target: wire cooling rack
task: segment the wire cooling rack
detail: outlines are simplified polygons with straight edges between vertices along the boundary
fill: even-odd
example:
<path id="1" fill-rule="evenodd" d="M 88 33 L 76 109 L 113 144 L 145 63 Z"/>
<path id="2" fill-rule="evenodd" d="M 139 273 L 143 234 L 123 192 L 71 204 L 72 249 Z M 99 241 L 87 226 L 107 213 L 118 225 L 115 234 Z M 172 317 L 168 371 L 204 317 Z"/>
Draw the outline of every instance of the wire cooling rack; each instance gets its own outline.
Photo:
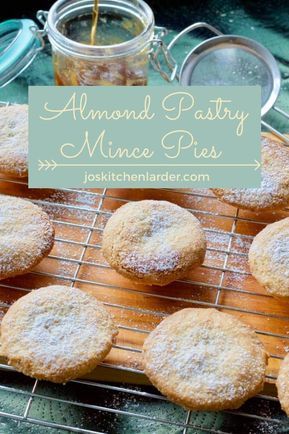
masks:
<path id="1" fill-rule="evenodd" d="M 55 245 L 50 255 L 28 275 L 0 281 L 0 311 L 2 315 L 15 300 L 31 289 L 52 284 L 61 284 L 78 287 L 93 294 L 104 303 L 114 316 L 120 330 L 116 343 L 108 357 L 95 372 L 86 378 L 73 381 L 64 386 L 35 381 L 16 372 L 2 360 L 0 367 L 0 433 L 61 433 L 65 432 L 90 433 L 146 433 L 202 434 L 206 433 L 225 434 L 264 434 L 289 432 L 289 424 L 278 403 L 274 383 L 280 361 L 289 348 L 289 302 L 279 301 L 267 295 L 248 272 L 247 253 L 253 237 L 268 223 L 289 216 L 289 210 L 272 213 L 253 214 L 221 203 L 208 190 L 120 189 L 79 190 L 73 189 L 49 190 L 29 190 L 25 181 L 3 178 L 0 181 L 0 193 L 28 198 L 40 206 L 50 215 L 56 230 Z M 141 349 L 144 338 L 165 316 L 179 309 L 192 306 L 199 307 L 214 307 L 238 316 L 255 329 L 270 355 L 267 376 L 267 383 L 263 393 L 248 401 L 240 410 L 215 413 L 196 413 L 185 410 L 171 403 L 149 384 L 142 373 L 141 362 Z M 208 243 L 206 259 L 203 266 L 191 272 L 187 278 L 161 288 L 136 285 L 109 268 L 100 251 L 102 232 L 107 220 L 116 209 L 128 200 L 157 199 L 168 200 L 186 208 L 199 218 L 206 232 Z"/>

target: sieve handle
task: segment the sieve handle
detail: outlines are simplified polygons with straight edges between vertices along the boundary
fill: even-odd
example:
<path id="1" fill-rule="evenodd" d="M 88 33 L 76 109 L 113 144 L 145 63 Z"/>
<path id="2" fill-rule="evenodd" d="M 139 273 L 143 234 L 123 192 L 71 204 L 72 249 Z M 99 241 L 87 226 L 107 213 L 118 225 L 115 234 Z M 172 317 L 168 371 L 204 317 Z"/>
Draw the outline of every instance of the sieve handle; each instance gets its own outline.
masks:
<path id="1" fill-rule="evenodd" d="M 223 34 L 223 33 L 213 26 L 205 22 L 198 22 L 191 25 L 184 29 L 174 37 L 170 43 L 168 44 L 167 49 L 173 59 L 173 57 L 171 53 L 171 51 L 176 44 L 184 35 L 189 33 L 197 29 L 204 28 L 210 31 L 214 34 L 218 36 L 224 35 Z M 179 82 L 179 76 L 178 71 L 176 71 L 175 76 L 178 80 Z"/>
<path id="2" fill-rule="evenodd" d="M 36 14 L 36 17 L 39 22 L 45 27 L 47 22 L 48 15 L 48 11 L 40 10 L 38 10 Z"/>
<path id="3" fill-rule="evenodd" d="M 184 29 L 174 37 L 172 41 L 167 45 L 168 50 L 171 50 L 174 46 L 184 35 L 193 31 L 200 28 L 205 28 L 209 30 L 216 35 L 219 36 L 223 35 L 223 33 L 213 26 L 205 22 L 198 22 L 191 25 Z"/>
<path id="4" fill-rule="evenodd" d="M 171 53 L 171 50 L 180 39 L 186 34 L 195 30 L 199 28 L 205 28 L 209 30 L 214 34 L 220 36 L 224 34 L 211 25 L 205 22 L 198 22 L 189 26 L 183 30 L 173 38 L 171 42 L 167 45 L 163 42 L 162 38 L 166 33 L 162 34 L 158 33 L 151 42 L 152 44 L 152 49 L 150 52 L 150 60 L 153 67 L 165 80 L 169 82 L 173 82 L 175 78 L 179 78 L 177 73 L 178 65 Z M 159 59 L 159 54 L 162 54 L 165 64 L 169 71 L 169 74 L 163 70 L 162 66 Z M 158 28 L 162 30 L 164 28 Z M 155 45 L 157 47 L 154 49 Z"/>

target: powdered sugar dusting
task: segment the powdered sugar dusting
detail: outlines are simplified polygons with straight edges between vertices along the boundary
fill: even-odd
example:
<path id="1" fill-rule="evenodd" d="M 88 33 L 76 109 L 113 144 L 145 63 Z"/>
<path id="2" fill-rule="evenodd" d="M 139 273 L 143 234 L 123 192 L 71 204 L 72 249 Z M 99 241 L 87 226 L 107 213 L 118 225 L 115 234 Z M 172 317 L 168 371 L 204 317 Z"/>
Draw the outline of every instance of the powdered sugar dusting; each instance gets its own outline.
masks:
<path id="1" fill-rule="evenodd" d="M 14 106 L 0 107 L 0 113 L 0 171 L 6 173 L 21 177 L 27 176 L 28 156 L 28 105 L 12 105 Z"/>
<path id="2" fill-rule="evenodd" d="M 152 272 L 170 271 L 177 267 L 179 260 L 179 254 L 166 246 L 159 246 L 158 250 L 153 254 L 147 255 L 142 254 L 144 253 L 133 252 L 126 254 L 120 254 L 122 264 L 125 268 L 135 270 L 139 272 L 144 274 Z"/>
<path id="3" fill-rule="evenodd" d="M 96 333 L 98 332 L 96 324 L 92 324 L 87 317 L 87 311 L 79 309 L 75 302 L 69 302 L 70 305 L 65 314 L 60 308 L 58 312 L 56 309 L 47 312 L 36 306 L 33 309 L 33 316 L 31 316 L 31 323 L 27 325 L 27 328 L 22 331 L 21 336 L 23 340 L 23 345 L 28 345 L 32 347 L 31 352 L 36 359 L 42 364 L 49 365 L 55 363 L 60 358 L 69 364 L 69 360 L 77 355 L 80 362 L 86 359 L 85 351 L 79 351 L 76 345 L 81 339 L 85 331 L 85 340 L 95 340 Z"/>
<path id="4" fill-rule="evenodd" d="M 178 265 L 180 257 L 179 253 L 171 247 L 169 240 L 169 232 L 173 230 L 175 225 L 179 224 L 176 214 L 166 213 L 161 209 L 152 209 L 150 214 L 147 215 L 145 222 L 147 225 L 147 229 L 140 240 L 136 249 L 130 252 L 120 252 L 120 257 L 122 265 L 124 268 L 136 271 L 144 274 L 152 272 L 162 272 L 174 270 Z"/>
<path id="5" fill-rule="evenodd" d="M 152 381 L 156 378 L 157 384 L 163 393 L 162 384 L 167 391 L 170 387 L 174 393 L 186 400 L 197 401 L 199 396 L 201 405 L 205 401 L 207 405 L 217 402 L 221 403 L 245 398 L 257 388 L 262 386 L 265 374 L 265 355 L 262 345 L 255 335 L 244 325 L 228 315 L 224 316 L 220 313 L 211 309 L 204 313 L 199 309 L 187 309 L 170 316 L 158 326 L 145 343 L 145 370 Z"/>
<path id="6" fill-rule="evenodd" d="M 268 208 L 275 206 L 286 205 L 289 200 L 289 151 L 287 147 L 275 141 L 262 137 L 262 179 L 260 188 L 226 189 L 221 191 L 221 196 L 230 203 L 243 205 L 244 207 L 251 208 Z"/>
<path id="7" fill-rule="evenodd" d="M 263 170 L 262 175 L 261 186 L 258 188 L 254 188 L 225 190 L 224 198 L 229 201 L 233 201 L 240 202 L 244 204 L 260 203 L 270 205 L 272 201 L 272 196 L 279 194 L 280 184 L 279 179 L 273 177 L 272 174 L 269 174 Z"/>
<path id="8" fill-rule="evenodd" d="M 247 375 L 247 363 L 254 363 L 252 353 L 238 343 L 238 338 L 230 336 L 220 330 L 208 330 L 198 327 L 191 330 L 181 337 L 181 341 L 177 339 L 161 340 L 154 349 L 155 355 L 160 354 L 169 354 L 170 363 L 169 363 L 174 375 L 177 375 L 181 381 L 193 381 L 195 390 L 206 388 L 207 392 L 215 392 L 224 396 L 228 399 L 233 399 L 236 394 L 243 393 L 248 384 L 234 384 L 237 379 Z M 153 368 L 159 370 L 164 369 L 162 357 L 156 357 L 154 361 L 160 360 Z M 230 366 L 232 370 L 231 375 L 223 375 L 223 371 Z"/>
<path id="9" fill-rule="evenodd" d="M 270 252 L 271 261 L 272 261 L 274 268 L 278 268 L 282 267 L 282 272 L 285 277 L 289 277 L 289 234 L 286 235 L 282 234 L 279 236 L 271 238 L 273 239 L 269 243 L 267 247 L 267 251 Z"/>
<path id="10" fill-rule="evenodd" d="M 109 349 L 116 331 L 109 315 L 102 306 L 93 297 L 89 296 L 78 289 L 58 286 L 51 286 L 31 292 L 13 305 L 4 318 L 1 327 L 4 354 L 13 362 L 14 357 L 23 364 L 24 373 L 26 363 L 29 363 L 27 369 L 33 372 L 41 372 L 45 375 L 54 374 L 58 375 L 58 371 L 69 369 L 94 361 Z"/>
<path id="11" fill-rule="evenodd" d="M 190 268 L 200 265 L 204 260 L 206 244 L 205 235 L 198 220 L 188 211 L 175 204 L 166 201 L 148 200 L 142 200 L 128 203 L 118 209 L 109 220 L 104 230 L 102 241 L 102 253 L 111 266 L 126 277 L 134 279 L 138 283 L 165 285 L 177 279 L 184 277 Z"/>
<path id="12" fill-rule="evenodd" d="M 39 261 L 52 247 L 54 231 L 47 215 L 37 206 L 28 201 L 13 197 L 0 195 L 0 278 L 4 278 L 18 272 L 24 272 Z"/>
<path id="13" fill-rule="evenodd" d="M 166 229 L 171 228 L 175 223 L 176 225 L 176 218 L 174 215 L 165 213 L 161 210 L 157 209 L 152 209 L 152 211 L 149 217 L 150 221 L 150 229 L 151 233 L 150 236 L 156 235 L 163 236 Z"/>

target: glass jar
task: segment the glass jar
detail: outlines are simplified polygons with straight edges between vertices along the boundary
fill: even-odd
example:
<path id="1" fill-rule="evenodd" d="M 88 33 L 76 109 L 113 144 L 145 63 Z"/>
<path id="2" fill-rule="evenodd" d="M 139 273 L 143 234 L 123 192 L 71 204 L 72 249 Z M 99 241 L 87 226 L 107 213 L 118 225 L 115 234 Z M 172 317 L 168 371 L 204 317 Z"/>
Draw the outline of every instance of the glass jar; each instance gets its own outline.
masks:
<path id="1" fill-rule="evenodd" d="M 152 10 L 143 0 L 99 0 L 99 15 L 96 45 L 90 45 L 90 32 L 94 0 L 58 0 L 49 11 L 45 29 L 52 47 L 55 81 L 57 85 L 72 85 L 76 86 L 83 85 L 146 85 L 147 83 L 150 42 L 153 36 L 154 28 L 154 18 Z"/>

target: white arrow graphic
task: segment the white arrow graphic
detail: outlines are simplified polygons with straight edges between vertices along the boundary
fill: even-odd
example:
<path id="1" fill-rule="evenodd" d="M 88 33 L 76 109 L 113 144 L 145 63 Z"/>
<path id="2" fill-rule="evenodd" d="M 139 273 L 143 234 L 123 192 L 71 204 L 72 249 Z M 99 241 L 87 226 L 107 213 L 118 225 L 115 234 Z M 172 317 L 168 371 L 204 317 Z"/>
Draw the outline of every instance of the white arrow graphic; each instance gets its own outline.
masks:
<path id="1" fill-rule="evenodd" d="M 49 161 L 47 160 L 38 160 L 38 170 L 49 170 L 47 169 L 55 170 L 56 167 L 102 167 L 100 168 L 109 167 L 170 167 L 230 167 L 251 167 L 255 170 L 259 170 L 261 166 L 260 162 L 256 160 L 252 163 L 217 163 L 183 164 L 157 164 L 159 163 L 151 164 L 107 164 L 85 163 L 58 163 L 54 160 Z"/>

